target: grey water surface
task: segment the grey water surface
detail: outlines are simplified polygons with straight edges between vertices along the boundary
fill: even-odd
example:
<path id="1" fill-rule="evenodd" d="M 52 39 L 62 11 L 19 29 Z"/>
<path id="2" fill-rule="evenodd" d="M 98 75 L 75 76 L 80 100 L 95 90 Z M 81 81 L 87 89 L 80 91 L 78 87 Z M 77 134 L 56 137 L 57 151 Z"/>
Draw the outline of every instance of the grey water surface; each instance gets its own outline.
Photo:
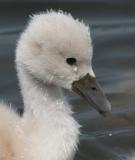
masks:
<path id="1" fill-rule="evenodd" d="M 26 25 L 30 15 L 38 11 L 44 11 L 49 8 L 62 9 L 65 11 L 71 12 L 73 16 L 82 18 L 85 23 L 89 24 L 91 28 L 91 35 L 93 40 L 94 50 L 93 67 L 99 81 L 112 105 L 112 113 L 106 118 L 102 117 L 93 109 L 85 101 L 75 94 L 69 92 L 67 96 L 74 107 L 74 115 L 78 122 L 82 125 L 81 130 L 80 142 L 75 160 L 109 160 L 124 159 L 127 154 L 131 154 L 135 149 L 135 2 L 131 1 L 111 1 L 103 0 L 101 1 L 91 1 L 88 3 L 72 3 L 60 4 L 62 3 L 54 4 L 37 3 L 17 4 L 13 3 L 8 5 L 5 3 L 0 4 L 0 99 L 10 104 L 20 112 L 23 113 L 23 105 L 17 80 L 14 62 L 14 59 L 16 43 L 20 33 Z"/>

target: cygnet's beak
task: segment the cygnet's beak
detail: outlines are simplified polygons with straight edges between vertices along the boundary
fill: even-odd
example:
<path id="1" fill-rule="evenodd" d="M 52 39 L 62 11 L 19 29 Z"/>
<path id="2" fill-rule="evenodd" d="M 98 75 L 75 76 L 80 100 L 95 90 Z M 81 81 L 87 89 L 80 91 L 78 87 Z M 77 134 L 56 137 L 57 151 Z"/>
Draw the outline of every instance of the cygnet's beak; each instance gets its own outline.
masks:
<path id="1" fill-rule="evenodd" d="M 103 92 L 99 84 L 97 83 L 96 78 L 93 77 L 88 74 L 87 74 L 79 80 L 73 82 L 72 85 L 72 90 L 74 91 L 84 98 L 89 103 L 97 110 L 98 110 L 98 112 L 104 116 L 106 116 L 111 110 L 111 106 L 109 102 Z"/>

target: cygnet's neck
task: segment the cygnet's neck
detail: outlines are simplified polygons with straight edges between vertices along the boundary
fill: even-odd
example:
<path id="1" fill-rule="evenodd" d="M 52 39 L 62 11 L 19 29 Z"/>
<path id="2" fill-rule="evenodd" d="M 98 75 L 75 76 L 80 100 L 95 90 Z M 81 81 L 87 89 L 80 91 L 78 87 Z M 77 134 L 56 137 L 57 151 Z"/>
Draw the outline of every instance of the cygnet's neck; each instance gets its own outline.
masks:
<path id="1" fill-rule="evenodd" d="M 34 160 L 39 158 L 43 160 L 43 159 L 50 160 L 72 160 L 75 154 L 75 150 L 76 150 L 79 138 L 79 128 L 80 126 L 75 120 L 72 116 L 72 114 L 71 110 L 66 102 L 64 101 L 61 89 L 55 86 L 50 86 L 41 82 L 37 79 L 33 77 L 26 71 L 21 67 L 22 68 L 18 68 L 18 72 L 20 81 L 21 88 L 23 96 L 25 108 L 25 111 L 22 119 L 24 123 L 23 123 L 26 129 L 31 127 L 31 125 L 33 129 L 33 121 L 36 129 L 36 130 L 32 129 L 32 136 L 34 133 L 34 142 L 32 137 L 31 143 L 30 146 L 38 146 L 34 148 L 33 147 L 31 152 L 33 157 L 33 153 L 36 153 L 34 158 L 32 158 Z M 53 150 L 52 152 L 52 148 L 53 146 Z"/>
<path id="2" fill-rule="evenodd" d="M 59 110 L 63 110 L 67 112 L 71 112 L 70 108 L 66 106 L 68 105 L 64 98 L 62 91 L 62 89 L 56 86 L 43 83 L 43 82 L 33 76 L 23 68 L 20 68 L 19 71 L 19 79 L 21 84 L 21 88 L 24 102 L 25 110 L 25 114 L 36 116 L 40 116 L 45 113 L 48 112 L 52 112 L 52 113 Z"/>

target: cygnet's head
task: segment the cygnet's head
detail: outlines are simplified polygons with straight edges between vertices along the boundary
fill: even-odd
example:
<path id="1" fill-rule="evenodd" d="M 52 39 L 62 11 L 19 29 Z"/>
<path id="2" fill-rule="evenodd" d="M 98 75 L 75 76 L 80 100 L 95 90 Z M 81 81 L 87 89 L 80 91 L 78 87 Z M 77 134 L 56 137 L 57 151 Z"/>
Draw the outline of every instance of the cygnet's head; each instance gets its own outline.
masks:
<path id="1" fill-rule="evenodd" d="M 22 34 L 20 39 L 18 43 L 16 59 L 17 67 L 24 67 L 27 72 L 37 79 L 41 81 L 45 84 L 58 86 L 69 90 L 73 90 L 85 98 L 88 102 L 92 102 L 93 104 L 99 112 L 106 112 L 110 110 L 110 105 L 100 88 L 96 81 L 95 75 L 92 69 L 92 65 L 91 63 L 93 51 L 91 40 L 89 27 L 82 22 L 78 20 L 73 18 L 70 14 L 59 12 L 50 11 L 50 12 L 34 15 L 31 19 L 28 25 L 25 30 Z"/>

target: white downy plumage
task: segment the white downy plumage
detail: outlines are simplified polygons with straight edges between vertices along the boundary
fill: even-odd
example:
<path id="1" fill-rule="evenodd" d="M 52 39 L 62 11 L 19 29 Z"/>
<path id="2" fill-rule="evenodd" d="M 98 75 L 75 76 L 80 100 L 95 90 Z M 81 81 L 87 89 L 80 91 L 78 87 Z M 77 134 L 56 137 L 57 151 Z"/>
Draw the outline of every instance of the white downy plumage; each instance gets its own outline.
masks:
<path id="1" fill-rule="evenodd" d="M 0 110 L 0 160 L 72 160 L 77 148 L 79 132 L 79 125 L 72 116 L 72 112 L 70 106 L 65 100 L 62 92 L 62 88 L 72 90 L 72 84 L 76 81 L 88 74 L 94 79 L 95 76 L 91 66 L 92 52 L 92 47 L 89 29 L 84 23 L 74 19 L 71 15 L 61 12 L 50 11 L 50 12 L 38 14 L 31 17 L 31 20 L 19 39 L 16 51 L 16 63 L 18 75 L 25 107 L 25 111 L 22 117 L 20 117 L 5 105 L 1 103 Z"/>

